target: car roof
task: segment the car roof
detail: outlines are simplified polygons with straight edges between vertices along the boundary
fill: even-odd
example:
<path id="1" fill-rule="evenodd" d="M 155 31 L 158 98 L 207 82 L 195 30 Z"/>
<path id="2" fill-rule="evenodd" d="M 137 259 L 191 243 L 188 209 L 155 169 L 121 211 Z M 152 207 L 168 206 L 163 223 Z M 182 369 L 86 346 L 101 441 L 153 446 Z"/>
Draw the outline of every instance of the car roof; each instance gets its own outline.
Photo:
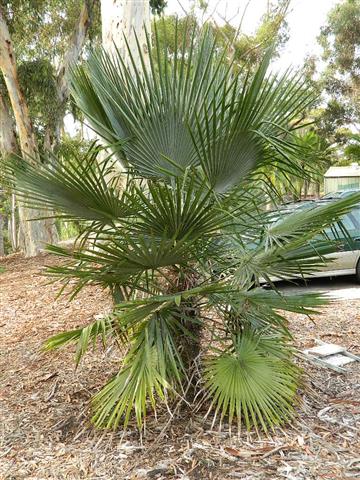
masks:
<path id="1" fill-rule="evenodd" d="M 320 199 L 333 199 L 342 198 L 347 196 L 353 193 L 359 192 L 360 190 L 360 188 L 354 188 L 352 189 L 340 190 L 336 192 L 331 192 L 321 197 Z"/>

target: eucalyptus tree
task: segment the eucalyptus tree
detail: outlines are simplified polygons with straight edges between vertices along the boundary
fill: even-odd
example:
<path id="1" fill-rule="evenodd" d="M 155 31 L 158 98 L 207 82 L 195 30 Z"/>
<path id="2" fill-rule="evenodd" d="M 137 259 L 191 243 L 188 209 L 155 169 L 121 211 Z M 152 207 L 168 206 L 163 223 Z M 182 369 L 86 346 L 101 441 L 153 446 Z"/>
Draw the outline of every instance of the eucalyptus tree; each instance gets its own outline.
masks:
<path id="1" fill-rule="evenodd" d="M 72 92 L 78 106 L 112 154 L 99 164 L 96 148 L 91 149 L 85 159 L 74 158 L 65 165 L 35 167 L 23 161 L 6 169 L 26 205 L 57 212 L 59 218 L 82 220 L 84 227 L 79 241 L 72 251 L 49 245 L 49 251 L 63 258 L 63 263 L 48 268 L 48 273 L 63 280 L 74 296 L 88 283 L 109 289 L 115 304 L 111 314 L 75 330 L 60 333 L 46 342 L 45 349 L 52 349 L 75 341 L 77 364 L 91 344 L 115 340 L 127 350 L 117 370 L 93 399 L 93 422 L 100 427 L 126 426 L 134 412 L 139 427 L 144 426 L 147 412 L 162 403 L 171 410 L 173 403 L 183 399 L 185 405 L 207 404 L 214 417 L 265 430 L 291 418 L 301 371 L 292 360 L 291 334 L 282 310 L 312 314 L 324 301 L 318 294 L 284 295 L 275 289 L 264 290 L 258 286 L 265 280 L 273 287 L 273 279 L 309 273 L 324 262 L 322 255 L 333 250 L 335 245 L 317 239 L 323 229 L 351 208 L 360 195 L 283 217 L 265 210 L 271 192 L 262 173 L 263 167 L 273 166 L 280 171 L 303 174 L 294 161 L 298 146 L 292 139 L 302 110 L 312 104 L 314 97 L 299 75 L 285 74 L 279 77 L 267 73 L 271 50 L 264 58 L 255 72 L 246 75 L 228 61 L 226 52 L 206 29 L 200 36 L 189 30 L 190 45 L 174 40 L 174 54 L 169 58 L 167 46 L 160 47 L 156 30 L 154 51 L 147 36 L 149 63 L 143 58 L 142 45 L 138 44 L 139 65 L 132 51 L 127 52 L 131 65 L 119 54 L 112 56 L 103 51 L 94 54 L 73 74 Z M 122 162 L 124 171 L 114 175 L 114 162 Z M 124 189 L 117 188 L 119 178 Z"/>
<path id="2" fill-rule="evenodd" d="M 228 49 L 228 56 L 233 59 L 235 67 L 240 68 L 246 66 L 247 70 L 255 70 L 265 53 L 271 46 L 273 58 L 279 57 L 282 48 L 288 40 L 288 28 L 286 20 L 286 14 L 289 4 L 288 0 L 278 0 L 274 2 L 268 2 L 268 8 L 262 16 L 256 30 L 251 34 L 245 34 L 242 30 L 242 23 L 237 27 L 225 20 L 220 26 L 211 17 L 211 6 L 205 2 L 193 2 L 193 7 L 183 16 L 178 18 L 177 15 L 166 15 L 166 10 L 164 15 L 155 21 L 158 27 L 157 39 L 161 45 L 166 44 L 169 54 L 174 54 L 175 43 L 175 29 L 179 41 L 185 41 L 189 48 L 192 37 L 185 37 L 189 24 L 200 31 L 203 20 L 207 17 L 207 26 L 212 29 L 218 40 L 219 47 Z M 204 4 L 200 9 L 204 11 L 202 15 L 197 15 L 197 3 Z M 246 18 L 246 11 L 250 4 L 243 10 L 243 19 Z"/>
<path id="3" fill-rule="evenodd" d="M 307 59 L 306 67 L 310 75 L 310 79 L 319 90 L 319 105 L 314 113 L 317 133 L 327 142 L 333 146 L 333 164 L 343 164 L 351 161 L 343 151 L 347 150 L 351 152 L 353 143 L 352 134 L 358 131 L 358 127 L 360 111 L 360 84 L 359 61 L 360 29 L 360 0 L 345 0 L 338 3 L 330 10 L 325 23 L 322 27 L 318 39 L 321 49 L 321 66 L 318 58 Z"/>
<path id="4" fill-rule="evenodd" d="M 101 3 L 102 44 L 102 45 L 108 52 L 113 53 L 119 49 L 124 59 L 127 55 L 126 43 L 128 43 L 130 49 L 133 53 L 134 57 L 137 53 L 135 34 L 139 42 L 142 46 L 142 54 L 145 59 L 147 56 L 147 50 L 145 34 L 146 30 L 150 31 L 150 5 L 148 1 L 136 2 L 129 0 L 116 0 L 112 2 L 102 0 Z M 137 57 L 134 62 L 139 62 L 141 58 Z"/>
<path id="5" fill-rule="evenodd" d="M 27 156 L 37 165 L 39 161 L 40 142 L 47 149 L 51 149 L 60 141 L 60 131 L 65 113 L 65 106 L 69 96 L 68 81 L 69 68 L 78 58 L 84 44 L 90 22 L 90 15 L 95 1 L 71 2 L 62 5 L 58 2 L 44 0 L 34 3 L 3 0 L 0 4 L 0 61 L 1 115 L 6 121 L 2 138 L 8 138 L 16 130 L 18 140 L 2 141 L 0 145 L 2 156 L 12 154 L 18 149 L 22 155 Z M 19 205 L 19 216 L 23 251 L 28 256 L 36 255 L 46 242 L 56 242 L 57 232 L 53 221 L 41 219 L 41 213 L 24 209 Z M 65 31 L 65 38 L 69 25 L 65 25 L 70 15 L 77 16 L 78 9 L 78 16 L 71 30 L 71 39 L 65 39 L 59 32 Z M 12 221 L 12 231 L 14 236 L 15 221 Z M 75 4 L 75 14 L 70 10 Z M 37 35 L 37 43 L 31 35 Z M 11 218 L 15 219 L 14 207 Z M 57 26 L 57 30 L 53 30 L 54 22 Z M 30 217 L 36 221 L 29 222 Z"/>
<path id="6" fill-rule="evenodd" d="M 322 59 L 325 64 L 325 69 L 322 75 L 322 82 L 330 101 L 329 110 L 329 127 L 336 127 L 336 121 L 341 121 L 343 125 L 358 123 L 360 114 L 360 84 L 359 61 L 360 31 L 360 0 L 346 0 L 337 4 L 329 13 L 326 24 L 322 28 L 318 39 L 322 49 Z M 331 103 L 333 103 L 332 113 L 330 111 Z"/>

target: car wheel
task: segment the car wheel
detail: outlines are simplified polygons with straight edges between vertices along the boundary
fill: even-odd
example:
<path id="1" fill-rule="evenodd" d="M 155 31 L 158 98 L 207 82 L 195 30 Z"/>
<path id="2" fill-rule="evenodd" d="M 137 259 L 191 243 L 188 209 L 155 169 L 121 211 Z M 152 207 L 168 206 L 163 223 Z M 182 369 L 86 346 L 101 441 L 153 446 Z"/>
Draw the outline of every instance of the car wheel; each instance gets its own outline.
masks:
<path id="1" fill-rule="evenodd" d="M 356 266 L 356 278 L 357 282 L 359 282 L 360 284 L 360 259 L 359 259 Z"/>

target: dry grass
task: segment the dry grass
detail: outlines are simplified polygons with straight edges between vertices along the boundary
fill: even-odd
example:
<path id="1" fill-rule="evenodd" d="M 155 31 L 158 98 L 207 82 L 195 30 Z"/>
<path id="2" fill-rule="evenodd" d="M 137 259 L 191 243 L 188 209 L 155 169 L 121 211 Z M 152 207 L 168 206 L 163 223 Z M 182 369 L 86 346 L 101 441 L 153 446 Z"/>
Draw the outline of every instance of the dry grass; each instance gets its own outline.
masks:
<path id="1" fill-rule="evenodd" d="M 169 418 L 163 413 L 156 419 L 149 417 L 145 437 L 141 440 L 135 428 L 130 428 L 126 434 L 95 431 L 89 423 L 88 403 L 91 396 L 118 367 L 119 352 L 114 348 L 88 355 L 78 369 L 74 371 L 73 350 L 70 346 L 58 352 L 44 354 L 40 352 L 41 343 L 51 335 L 63 330 L 85 324 L 95 315 L 110 308 L 110 301 L 106 294 L 94 288 L 87 288 L 70 304 L 66 298 L 55 299 L 59 285 L 49 284 L 38 274 L 41 266 L 57 260 L 46 256 L 26 260 L 17 255 L 0 262 L 6 269 L 0 276 L 0 477 L 4 480 L 83 479 L 121 480 L 142 478 L 165 479 L 284 479 L 295 480 L 360 478 L 360 452 L 358 434 L 360 415 L 360 365 L 352 365 L 348 374 L 341 375 L 306 364 L 307 376 L 297 419 L 294 424 L 276 432 L 272 437 L 257 438 L 254 434 L 242 433 L 239 437 L 229 436 L 227 432 L 212 432 L 200 414 L 181 414 L 173 420 L 166 435 L 157 438 Z M 341 343 L 354 352 L 359 351 L 360 301 L 335 303 L 316 319 L 316 325 L 302 315 L 291 315 L 290 320 L 297 344 L 302 347 L 311 346 L 314 338 Z"/>

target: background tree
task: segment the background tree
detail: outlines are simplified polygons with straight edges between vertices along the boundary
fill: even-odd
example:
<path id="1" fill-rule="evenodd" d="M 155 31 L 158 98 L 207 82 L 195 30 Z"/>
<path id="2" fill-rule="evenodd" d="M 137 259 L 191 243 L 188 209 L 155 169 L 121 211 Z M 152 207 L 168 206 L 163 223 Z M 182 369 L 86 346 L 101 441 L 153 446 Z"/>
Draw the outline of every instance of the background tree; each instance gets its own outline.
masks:
<path id="1" fill-rule="evenodd" d="M 360 106 L 360 59 L 359 55 L 360 41 L 360 0 L 344 0 L 336 5 L 329 13 L 326 25 L 321 29 L 321 33 L 318 39 L 322 49 L 322 56 L 318 73 L 316 69 L 317 65 L 315 59 L 308 59 L 306 66 L 309 77 L 321 95 L 317 110 L 314 113 L 317 133 L 333 147 L 333 163 L 344 164 L 354 161 L 350 154 L 353 149 L 354 140 L 352 135 L 359 130 Z M 347 150 L 349 155 L 345 154 Z"/>
<path id="2" fill-rule="evenodd" d="M 148 0 L 144 0 L 139 2 L 134 2 L 131 0 L 118 0 L 111 2 L 103 0 L 101 2 L 102 44 L 106 51 L 113 54 L 119 49 L 124 59 L 129 64 L 127 42 L 133 55 L 133 59 L 136 65 L 140 62 L 138 51 L 136 37 L 141 46 L 145 59 L 147 53 L 148 47 L 146 43 L 145 30 L 150 30 L 150 5 Z"/>
<path id="3" fill-rule="evenodd" d="M 15 126 L 8 101 L 7 94 L 3 85 L 0 89 L 0 157 L 5 158 L 11 155 L 18 153 L 18 147 Z M 5 224 L 7 224 L 7 237 L 13 251 L 17 249 L 18 244 L 17 235 L 16 208 L 15 207 L 15 194 L 5 190 L 0 173 L 0 189 L 2 189 L 2 194 L 0 202 L 0 207 L 2 210 L 3 219 L 2 228 L 0 233 L 3 239 L 5 238 Z"/>
<path id="4" fill-rule="evenodd" d="M 34 162 L 39 162 L 39 153 L 35 136 L 27 105 L 19 84 L 15 54 L 10 35 L 2 9 L 0 9 L 0 70 L 2 72 L 14 115 L 19 137 L 19 144 L 22 155 L 29 158 Z M 23 209 L 20 205 L 19 212 L 19 216 L 21 224 L 21 229 L 24 241 L 24 253 L 28 256 L 36 255 L 44 244 L 55 241 L 57 239 L 55 227 L 51 221 L 39 220 L 43 215 L 39 211 L 28 209 Z"/>
<path id="5" fill-rule="evenodd" d="M 360 0 L 345 0 L 334 7 L 328 16 L 327 24 L 321 29 L 321 33 L 319 37 L 319 42 L 323 49 L 322 59 L 326 62 L 326 68 L 323 76 L 323 80 L 326 91 L 331 97 L 332 101 L 336 101 L 343 108 L 338 112 L 342 117 L 344 122 L 356 124 L 360 116 L 360 58 L 359 54 L 360 42 Z"/>
<path id="6" fill-rule="evenodd" d="M 241 29 L 241 25 L 237 28 L 223 18 L 223 25 L 219 25 L 213 18 L 207 18 L 207 4 L 202 5 L 203 15 L 201 16 L 196 15 L 195 11 L 196 1 L 187 14 L 178 19 L 176 15 L 166 15 L 159 19 L 156 23 L 158 27 L 158 40 L 161 45 L 167 44 L 169 54 L 174 54 L 175 24 L 176 26 L 178 38 L 189 46 L 191 41 L 191 38 L 184 38 L 184 32 L 189 32 L 188 26 L 196 27 L 199 31 L 203 20 L 206 16 L 206 23 L 212 30 L 217 39 L 220 46 L 228 48 L 228 58 L 234 61 L 237 68 L 255 69 L 271 45 L 273 49 L 272 58 L 275 59 L 279 54 L 288 39 L 288 28 L 286 20 L 286 14 L 289 3 L 287 0 L 279 0 L 275 2 L 269 2 L 267 11 L 261 18 L 258 26 L 252 35 L 245 34 Z"/>
<path id="7" fill-rule="evenodd" d="M 18 84 L 27 106 L 37 149 L 41 155 L 49 151 L 67 152 L 66 148 L 61 148 L 61 144 L 69 142 L 64 131 L 64 117 L 71 112 L 77 119 L 80 111 L 75 109 L 69 101 L 68 76 L 70 66 L 78 61 L 82 55 L 86 56 L 88 47 L 101 45 L 101 2 L 97 0 L 68 0 L 64 2 L 57 0 L 39 0 L 35 2 L 26 2 L 19 0 L 0 0 L 0 6 L 10 34 L 17 61 Z M 144 21 L 149 25 L 150 11 L 148 0 L 141 3 L 127 1 L 111 2 L 104 2 L 103 9 L 104 37 L 107 46 L 113 49 L 114 41 L 120 49 L 125 43 L 123 33 L 127 35 L 134 51 L 134 42 L 133 27 L 141 34 Z M 161 14 L 167 3 L 160 0 L 154 0 L 149 4 L 155 14 Z M 3 97 L 9 105 L 9 98 L 4 81 L 0 73 L 0 83 Z M 13 120 L 5 125 L 15 124 L 15 134 L 18 130 L 11 107 L 6 113 L 6 118 Z M 13 206 L 11 218 L 15 219 L 14 196 L 10 202 L 5 195 L 5 202 Z M 3 157 L 10 153 L 0 146 Z M 17 242 L 12 242 L 14 249 Z M 115 18 L 119 21 L 111 22 Z M 73 144 L 79 145 L 77 141 Z"/>
<path id="8" fill-rule="evenodd" d="M 69 97 L 68 82 L 69 66 L 78 59 L 86 38 L 90 23 L 90 18 L 95 2 L 88 0 L 81 2 L 57 2 L 46 0 L 33 3 L 3 1 L 0 7 L 1 25 L 0 68 L 3 74 L 2 107 L 6 115 L 8 125 L 12 127 L 13 123 L 9 121 L 13 115 L 19 140 L 20 154 L 30 156 L 35 162 L 39 162 L 41 151 L 54 149 L 60 142 L 60 132 L 63 122 L 66 104 Z M 30 222 L 27 215 L 35 212 L 23 212 L 19 205 L 20 230 L 22 234 L 22 246 L 26 255 L 35 255 L 45 243 L 56 239 L 57 234 L 56 229 L 50 220 Z M 15 151 L 8 152 L 9 143 L 3 143 L 1 149 L 4 156 Z M 15 47 L 9 31 L 13 33 L 15 40 Z M 5 109 L 10 102 L 12 107 L 11 111 Z M 37 42 L 33 41 L 32 35 L 37 35 Z"/>

